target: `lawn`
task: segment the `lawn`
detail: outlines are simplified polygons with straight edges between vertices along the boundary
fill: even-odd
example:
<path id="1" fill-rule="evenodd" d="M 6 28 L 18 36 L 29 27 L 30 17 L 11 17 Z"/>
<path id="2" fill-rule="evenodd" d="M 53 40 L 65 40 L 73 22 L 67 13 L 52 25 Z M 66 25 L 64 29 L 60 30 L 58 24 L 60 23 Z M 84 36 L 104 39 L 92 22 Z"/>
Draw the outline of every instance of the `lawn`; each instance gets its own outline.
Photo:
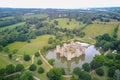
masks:
<path id="1" fill-rule="evenodd" d="M 45 14 L 30 14 L 28 15 L 24 15 L 23 18 L 25 19 L 36 18 L 40 19 L 41 18 L 45 18 L 49 15 Z"/>
<path id="2" fill-rule="evenodd" d="M 33 39 L 32 38 L 31 43 L 23 42 L 15 42 L 11 44 L 10 43 L 7 47 L 11 50 L 9 51 L 13 51 L 14 49 L 18 49 L 17 55 L 18 54 L 23 55 L 24 54 L 28 54 L 32 55 L 33 54 L 39 50 L 44 46 L 48 44 L 47 42 L 48 42 L 49 37 L 55 37 L 51 35 L 42 35 L 44 36 L 40 36 L 35 39 Z"/>
<path id="3" fill-rule="evenodd" d="M 0 28 L 0 32 L 8 28 L 8 29 L 12 29 L 16 27 L 17 26 L 21 26 L 25 24 L 25 22 L 19 22 L 21 23 L 12 24 L 14 25 L 7 26 Z"/>
<path id="4" fill-rule="evenodd" d="M 58 23 L 57 27 L 62 28 L 72 29 L 81 27 L 85 25 L 86 24 L 84 24 L 81 22 L 74 20 L 76 19 L 71 19 L 71 20 L 70 22 L 68 18 L 57 18 L 59 19 L 55 19 L 49 22 L 49 23 L 53 24 L 54 20 L 57 20 L 58 22 Z M 69 25 L 66 23 L 69 22 Z M 46 21 L 45 20 L 45 22 L 46 22 Z"/>
<path id="5" fill-rule="evenodd" d="M 114 28 L 119 24 L 116 22 L 112 23 L 114 22 L 110 22 L 106 23 L 98 23 L 100 24 L 94 23 L 89 25 L 82 31 L 86 33 L 86 37 L 92 37 L 93 38 L 99 35 L 101 35 L 105 33 L 107 33 L 112 36 Z"/>

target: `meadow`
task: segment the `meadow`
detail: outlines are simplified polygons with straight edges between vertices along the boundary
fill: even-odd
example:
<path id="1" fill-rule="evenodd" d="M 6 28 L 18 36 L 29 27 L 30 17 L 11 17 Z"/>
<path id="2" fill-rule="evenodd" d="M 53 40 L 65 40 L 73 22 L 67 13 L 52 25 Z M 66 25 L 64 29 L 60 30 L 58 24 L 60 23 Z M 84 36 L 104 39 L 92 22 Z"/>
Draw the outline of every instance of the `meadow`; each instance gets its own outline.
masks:
<path id="1" fill-rule="evenodd" d="M 12 29 L 16 27 L 17 26 L 21 26 L 26 24 L 26 22 L 19 22 L 21 23 L 12 24 L 14 25 L 7 26 L 0 28 L 0 32 L 6 29 Z"/>
<path id="2" fill-rule="evenodd" d="M 10 50 L 11 53 L 14 49 L 17 49 L 18 50 L 17 54 L 24 55 L 22 54 L 27 54 L 31 55 L 38 51 L 39 50 L 43 48 L 44 45 L 45 47 L 48 43 L 48 39 L 51 37 L 55 37 L 51 35 L 43 35 L 36 38 L 37 39 L 32 39 L 30 43 L 24 42 L 15 42 L 11 44 L 10 44 L 7 46 Z"/>
<path id="3" fill-rule="evenodd" d="M 113 22 L 107 22 L 109 23 L 94 23 L 87 26 L 87 27 L 82 31 L 86 33 L 86 37 L 90 38 L 88 37 L 94 38 L 99 35 L 101 35 L 107 33 L 111 36 L 112 36 L 114 28 L 119 24 L 116 22 L 111 23 Z"/>
<path id="4" fill-rule="evenodd" d="M 58 19 L 54 19 L 48 22 L 51 24 L 54 24 L 54 20 L 57 20 L 58 21 L 58 25 L 56 25 L 56 27 L 61 28 L 73 29 L 77 29 L 84 26 L 84 25 L 86 25 L 81 22 L 74 20 L 76 19 L 71 19 L 71 21 L 69 21 L 69 18 L 56 18 Z M 45 21 L 43 22 L 47 22 L 49 21 Z M 67 23 L 68 23 L 68 24 L 67 25 Z"/>

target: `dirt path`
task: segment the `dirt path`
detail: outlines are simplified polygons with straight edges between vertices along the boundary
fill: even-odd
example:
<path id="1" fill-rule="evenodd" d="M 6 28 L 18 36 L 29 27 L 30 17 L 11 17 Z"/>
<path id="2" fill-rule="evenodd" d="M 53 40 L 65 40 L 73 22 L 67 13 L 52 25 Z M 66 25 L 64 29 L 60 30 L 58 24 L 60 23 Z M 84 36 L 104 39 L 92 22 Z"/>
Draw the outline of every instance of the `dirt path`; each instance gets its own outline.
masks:
<path id="1" fill-rule="evenodd" d="M 110 51 L 110 49 L 104 53 L 104 56 L 106 56 Z"/>
<path id="2" fill-rule="evenodd" d="M 51 68 L 53 68 L 53 66 L 51 66 L 48 62 L 40 52 L 40 49 L 39 52 L 40 56 L 45 63 Z"/>
<path id="3" fill-rule="evenodd" d="M 35 56 L 33 54 L 32 56 L 32 62 L 31 62 L 33 65 L 34 61 Z"/>

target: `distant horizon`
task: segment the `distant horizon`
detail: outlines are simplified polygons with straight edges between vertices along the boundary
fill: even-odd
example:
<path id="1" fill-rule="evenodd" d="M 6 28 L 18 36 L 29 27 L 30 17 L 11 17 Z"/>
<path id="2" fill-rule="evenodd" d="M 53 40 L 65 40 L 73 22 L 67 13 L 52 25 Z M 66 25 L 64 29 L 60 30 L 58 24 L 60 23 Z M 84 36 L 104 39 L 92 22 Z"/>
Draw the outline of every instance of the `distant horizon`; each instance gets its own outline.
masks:
<path id="1" fill-rule="evenodd" d="M 35 7 L 31 8 L 33 7 L 28 8 L 20 7 L 0 7 L 0 8 L 4 8 L 17 9 L 88 9 L 101 8 L 120 8 L 120 6 L 111 6 L 109 7 L 94 7 L 82 8 L 33 8 Z"/>
<path id="2" fill-rule="evenodd" d="M 75 1 L 71 0 L 72 1 L 68 0 L 23 0 L 25 1 L 21 0 L 0 0 L 0 7 L 3 8 L 41 8 L 45 9 L 49 8 L 58 9 L 76 9 L 91 8 L 97 8 L 112 7 L 120 7 L 120 0 L 108 0 L 110 1 L 106 0 L 73 0 Z"/>

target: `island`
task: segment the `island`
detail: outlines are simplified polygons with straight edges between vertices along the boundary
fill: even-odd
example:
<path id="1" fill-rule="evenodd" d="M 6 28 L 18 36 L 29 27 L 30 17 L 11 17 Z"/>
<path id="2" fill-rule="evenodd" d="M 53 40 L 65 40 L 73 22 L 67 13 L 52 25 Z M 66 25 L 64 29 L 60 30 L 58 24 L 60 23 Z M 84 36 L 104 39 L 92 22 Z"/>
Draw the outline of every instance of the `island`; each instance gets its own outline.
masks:
<path id="1" fill-rule="evenodd" d="M 62 47 L 59 45 L 56 46 L 56 52 L 60 54 L 60 57 L 66 57 L 67 60 L 71 60 L 73 58 L 78 57 L 82 55 L 85 55 L 85 52 L 86 48 L 90 45 L 88 44 L 77 42 L 71 42 L 67 44 L 65 42 Z"/>

